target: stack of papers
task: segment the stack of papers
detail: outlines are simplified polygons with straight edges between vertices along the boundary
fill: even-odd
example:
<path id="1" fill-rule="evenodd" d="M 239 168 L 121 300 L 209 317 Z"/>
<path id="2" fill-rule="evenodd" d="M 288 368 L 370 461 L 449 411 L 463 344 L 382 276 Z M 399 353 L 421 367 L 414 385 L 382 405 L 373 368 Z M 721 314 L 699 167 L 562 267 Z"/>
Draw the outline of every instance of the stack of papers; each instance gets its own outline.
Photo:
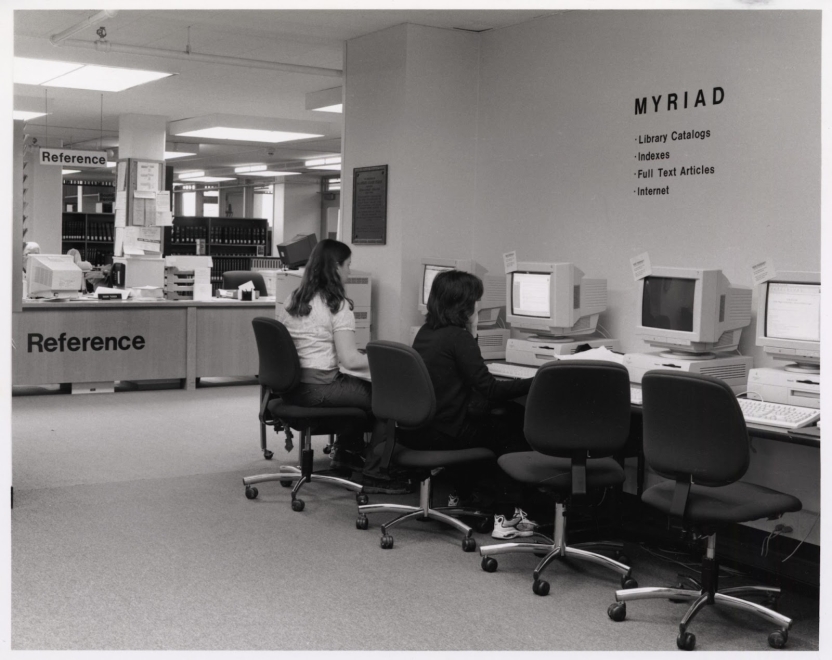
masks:
<path id="1" fill-rule="evenodd" d="M 611 351 L 605 347 L 598 347 L 570 355 L 565 355 L 557 356 L 557 359 L 562 360 L 578 359 L 587 360 L 599 360 L 615 362 L 622 365 L 624 360 L 624 355 Z"/>

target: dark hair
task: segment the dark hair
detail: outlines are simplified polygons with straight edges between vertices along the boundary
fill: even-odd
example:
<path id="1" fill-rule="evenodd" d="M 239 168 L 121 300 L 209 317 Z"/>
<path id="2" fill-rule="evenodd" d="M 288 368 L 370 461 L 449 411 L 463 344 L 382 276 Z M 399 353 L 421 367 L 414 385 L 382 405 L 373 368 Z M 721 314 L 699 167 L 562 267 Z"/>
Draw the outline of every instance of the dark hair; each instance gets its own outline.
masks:
<path id="1" fill-rule="evenodd" d="M 426 324 L 432 329 L 437 329 L 449 326 L 465 327 L 469 318 L 474 312 L 476 303 L 483 296 L 483 283 L 477 276 L 466 272 L 454 270 L 440 272 L 433 281 L 427 304 L 427 311 Z"/>
<path id="2" fill-rule="evenodd" d="M 286 312 L 293 316 L 307 316 L 311 311 L 311 301 L 317 295 L 321 295 L 333 315 L 339 311 L 345 300 L 352 311 L 354 302 L 346 297 L 344 286 L 337 269 L 351 256 L 351 250 L 345 243 L 331 239 L 323 239 L 315 245 L 306 266 L 300 285 L 292 294 L 290 302 L 286 307 Z"/>

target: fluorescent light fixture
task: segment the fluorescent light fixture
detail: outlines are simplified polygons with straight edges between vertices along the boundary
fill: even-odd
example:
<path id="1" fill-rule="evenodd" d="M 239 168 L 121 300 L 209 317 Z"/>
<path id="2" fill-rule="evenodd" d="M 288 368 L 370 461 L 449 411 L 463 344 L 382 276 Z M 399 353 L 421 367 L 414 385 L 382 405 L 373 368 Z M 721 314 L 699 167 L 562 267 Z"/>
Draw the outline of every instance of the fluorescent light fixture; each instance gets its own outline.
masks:
<path id="1" fill-rule="evenodd" d="M 82 170 L 72 169 L 63 169 L 62 171 L 62 175 L 65 175 L 77 173 L 81 171 Z"/>
<path id="2" fill-rule="evenodd" d="M 196 177 L 200 177 L 205 175 L 205 171 L 186 171 L 179 174 L 179 179 L 182 180 Z"/>
<path id="3" fill-rule="evenodd" d="M 248 166 L 242 166 L 234 168 L 235 173 L 249 173 L 263 171 L 267 170 L 267 165 L 252 165 Z"/>
<path id="4" fill-rule="evenodd" d="M 168 129 L 171 135 L 246 142 L 257 142 L 276 143 L 324 136 L 332 131 L 330 123 L 317 122 L 217 114 L 170 122 Z"/>
<path id="5" fill-rule="evenodd" d="M 188 156 L 192 156 L 196 155 L 196 152 L 190 153 L 182 151 L 165 151 L 164 156 L 165 160 L 168 160 Z"/>
<path id="6" fill-rule="evenodd" d="M 117 162 L 113 161 L 106 161 L 106 167 L 108 168 L 112 168 L 117 166 Z"/>
<path id="7" fill-rule="evenodd" d="M 19 120 L 28 121 L 35 118 L 39 117 L 44 116 L 49 113 L 41 112 L 14 110 L 13 113 L 13 120 Z"/>
<path id="8" fill-rule="evenodd" d="M 336 165 L 324 165 L 312 166 L 307 169 L 317 170 L 340 171 L 342 165 L 338 164 Z"/>
<path id="9" fill-rule="evenodd" d="M 183 180 L 190 182 L 214 182 L 229 181 L 236 180 L 236 177 L 229 177 L 207 176 L 199 176 L 195 177 L 189 177 Z"/>
<path id="10" fill-rule="evenodd" d="M 13 79 L 14 83 L 34 85 L 40 85 L 59 76 L 80 68 L 85 65 L 78 63 L 15 57 L 14 60 L 14 72 Z"/>
<path id="11" fill-rule="evenodd" d="M 342 96 L 342 87 L 337 87 L 329 89 L 307 93 L 305 99 L 305 106 L 307 110 L 336 113 L 343 113 Z"/>
<path id="12" fill-rule="evenodd" d="M 265 170 L 263 171 L 253 172 L 245 174 L 245 176 L 260 176 L 267 177 L 284 176 L 295 175 L 300 174 L 300 172 L 278 171 L 273 171 Z"/>
<path id="13" fill-rule="evenodd" d="M 309 169 L 321 170 L 340 171 L 341 169 L 341 156 L 335 156 L 337 157 L 332 157 L 313 159 L 305 161 L 304 165 Z"/>
<path id="14" fill-rule="evenodd" d="M 46 86 L 103 91 L 117 92 L 173 75 L 170 73 L 145 70 L 87 65 L 79 69 L 76 69 L 42 84 Z"/>

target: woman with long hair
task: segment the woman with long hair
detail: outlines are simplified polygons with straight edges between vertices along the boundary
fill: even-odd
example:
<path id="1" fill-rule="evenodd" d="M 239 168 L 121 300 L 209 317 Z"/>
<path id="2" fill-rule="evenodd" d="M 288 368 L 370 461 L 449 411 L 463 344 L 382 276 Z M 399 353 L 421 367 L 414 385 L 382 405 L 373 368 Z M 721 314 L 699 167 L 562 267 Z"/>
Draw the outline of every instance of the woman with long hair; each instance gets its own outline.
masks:
<path id="1" fill-rule="evenodd" d="M 434 279 L 428 299 L 426 321 L 414 338 L 413 347 L 422 357 L 433 383 L 436 399 L 436 412 L 431 425 L 402 438 L 402 442 L 414 449 L 436 450 L 487 447 L 499 455 L 515 451 L 530 451 L 522 433 L 524 408 L 511 400 L 528 394 L 532 379 L 498 380 L 487 369 L 475 336 L 477 305 L 483 295 L 483 284 L 479 278 L 467 272 L 451 270 L 439 273 Z M 475 474 L 467 468 L 453 477 L 455 491 L 451 494 L 449 505 L 473 496 L 477 481 L 499 486 L 502 492 L 496 493 L 494 537 L 504 539 L 533 535 L 537 526 L 521 508 L 507 504 L 514 495 L 506 494 L 514 485 L 496 467 L 487 474 Z M 490 414 L 495 405 L 500 408 L 500 415 Z"/>
<path id="2" fill-rule="evenodd" d="M 292 337 L 298 353 L 301 369 L 300 384 L 282 397 L 291 404 L 312 407 L 355 407 L 371 412 L 371 386 L 369 382 L 339 371 L 339 364 L 352 371 L 369 371 L 367 356 L 357 349 L 355 341 L 355 320 L 352 301 L 346 296 L 344 283 L 350 275 L 351 250 L 345 243 L 331 239 L 322 239 L 313 249 L 298 287 L 286 300 L 283 309 L 277 314 L 277 320 L 284 324 Z M 372 454 L 373 443 L 365 449 L 362 434 L 348 435 L 339 435 L 333 455 L 333 467 L 345 467 L 363 471 L 365 491 L 370 492 L 404 492 L 406 488 L 385 478 L 377 472 L 379 459 Z"/>

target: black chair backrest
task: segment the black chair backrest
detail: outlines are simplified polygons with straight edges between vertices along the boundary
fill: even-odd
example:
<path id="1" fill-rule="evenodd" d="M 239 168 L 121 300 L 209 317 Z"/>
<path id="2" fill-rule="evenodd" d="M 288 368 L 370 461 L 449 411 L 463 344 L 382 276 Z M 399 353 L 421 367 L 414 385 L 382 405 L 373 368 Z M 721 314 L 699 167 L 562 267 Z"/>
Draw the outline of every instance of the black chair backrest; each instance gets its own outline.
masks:
<path id="1" fill-rule="evenodd" d="M 710 486 L 726 485 L 739 479 L 747 470 L 750 458 L 748 433 L 743 415 L 734 393 L 724 381 L 706 375 L 654 370 L 644 374 L 642 379 L 643 411 L 643 445 L 646 462 L 660 475 L 672 478 L 690 476 L 693 483 Z"/>
<path id="2" fill-rule="evenodd" d="M 433 386 L 427 369 L 420 355 L 413 349 L 405 344 L 381 340 L 368 342 L 366 349 L 372 381 L 372 412 L 379 419 L 395 421 L 399 426 L 406 428 L 419 428 L 429 423 L 435 414 L 436 402 Z"/>
<path id="3" fill-rule="evenodd" d="M 574 456 L 576 451 L 587 450 L 593 457 L 608 456 L 623 448 L 629 433 L 631 409 L 628 370 L 621 365 L 613 362 L 586 360 L 566 360 L 546 364 L 538 370 L 527 398 L 524 422 L 524 434 L 532 448 L 543 454 L 565 457 Z"/>
<path id="4" fill-rule="evenodd" d="M 259 362 L 259 370 L 258 377 L 260 384 L 269 388 L 278 394 L 286 392 L 296 387 L 300 379 L 300 366 L 298 354 L 291 336 L 285 326 L 274 319 L 266 317 L 257 317 L 252 320 L 258 350 Z"/>
<path id="5" fill-rule="evenodd" d="M 227 271 L 222 274 L 222 289 L 234 289 L 247 282 L 251 281 L 258 292 L 261 296 L 267 296 L 268 292 L 263 274 L 253 271 L 236 270 L 238 271 Z"/>

